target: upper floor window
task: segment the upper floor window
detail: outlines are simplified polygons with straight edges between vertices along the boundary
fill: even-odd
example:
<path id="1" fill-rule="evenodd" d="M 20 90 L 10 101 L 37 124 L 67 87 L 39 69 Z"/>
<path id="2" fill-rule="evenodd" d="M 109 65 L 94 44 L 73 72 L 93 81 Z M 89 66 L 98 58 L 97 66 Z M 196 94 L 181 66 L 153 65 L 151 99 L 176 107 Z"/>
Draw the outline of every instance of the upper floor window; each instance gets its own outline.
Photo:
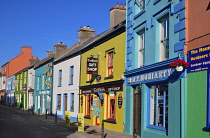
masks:
<path id="1" fill-rule="evenodd" d="M 168 59 L 169 59 L 169 18 L 167 17 L 160 21 L 160 61 L 162 61 Z"/>
<path id="2" fill-rule="evenodd" d="M 142 33 L 139 33 L 138 38 L 138 48 L 139 50 L 138 55 L 138 59 L 139 63 L 138 61 L 138 67 L 143 67 L 144 66 L 145 52 L 145 42 L 144 44 L 145 37 L 144 36 L 144 32 L 140 32 Z"/>
<path id="3" fill-rule="evenodd" d="M 59 70 L 58 73 L 58 86 L 62 86 L 62 70 Z"/>
<path id="4" fill-rule="evenodd" d="M 144 10 L 145 6 L 145 0 L 135 0 L 134 5 L 135 5 L 136 13 L 140 12 L 140 11 Z"/>
<path id="5" fill-rule="evenodd" d="M 71 86 L 73 84 L 74 72 L 74 66 L 70 66 L 70 70 L 69 83 Z"/>
<path id="6" fill-rule="evenodd" d="M 108 58 L 108 67 L 107 65 L 108 69 L 108 76 L 113 76 L 113 58 L 114 52 L 112 51 L 108 53 L 107 52 Z"/>
<path id="7" fill-rule="evenodd" d="M 161 130 L 167 130 L 168 124 L 168 85 L 155 85 L 150 88 L 148 95 L 149 98 L 148 99 L 149 108 L 148 109 L 148 127 L 149 127 Z"/>

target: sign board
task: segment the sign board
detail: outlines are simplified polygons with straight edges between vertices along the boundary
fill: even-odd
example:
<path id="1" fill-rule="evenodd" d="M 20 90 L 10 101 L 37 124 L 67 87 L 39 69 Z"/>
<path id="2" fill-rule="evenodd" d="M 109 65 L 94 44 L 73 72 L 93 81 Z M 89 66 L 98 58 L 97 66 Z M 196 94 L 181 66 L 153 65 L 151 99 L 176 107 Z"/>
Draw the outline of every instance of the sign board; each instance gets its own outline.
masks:
<path id="1" fill-rule="evenodd" d="M 66 127 L 70 127 L 70 111 L 65 111 L 65 125 Z"/>
<path id="2" fill-rule="evenodd" d="M 123 98 L 122 100 L 122 96 L 121 92 L 118 96 L 118 107 L 121 108 L 122 106 Z"/>
<path id="3" fill-rule="evenodd" d="M 206 46 L 201 47 L 188 51 L 188 63 L 190 63 L 189 67 L 188 65 L 187 71 L 188 73 L 202 71 L 210 69 L 210 45 L 206 45 Z"/>
<path id="4" fill-rule="evenodd" d="M 122 91 L 123 89 L 123 83 L 121 83 L 119 84 L 112 85 L 106 86 L 96 87 L 92 88 L 84 89 L 81 90 L 83 94 L 96 93 L 111 92 Z"/>
<path id="5" fill-rule="evenodd" d="M 84 132 L 84 114 L 82 113 L 78 113 L 78 132 Z"/>
<path id="6" fill-rule="evenodd" d="M 18 87 L 18 80 L 13 80 L 13 87 Z"/>
<path id="7" fill-rule="evenodd" d="M 87 74 L 98 74 L 98 58 L 96 58 L 88 57 L 87 60 Z"/>

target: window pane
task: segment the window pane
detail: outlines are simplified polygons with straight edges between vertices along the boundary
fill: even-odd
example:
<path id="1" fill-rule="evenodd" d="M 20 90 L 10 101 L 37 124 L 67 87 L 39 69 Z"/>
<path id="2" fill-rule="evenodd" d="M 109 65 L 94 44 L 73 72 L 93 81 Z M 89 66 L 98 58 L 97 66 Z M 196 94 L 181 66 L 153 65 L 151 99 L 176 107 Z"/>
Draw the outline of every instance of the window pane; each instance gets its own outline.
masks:
<path id="1" fill-rule="evenodd" d="M 61 109 L 61 94 L 58 94 L 57 97 L 57 109 Z"/>
<path id="2" fill-rule="evenodd" d="M 150 125 L 155 125 L 155 121 L 156 107 L 155 109 L 156 105 L 156 88 L 157 87 L 153 86 L 152 87 L 150 90 Z"/>

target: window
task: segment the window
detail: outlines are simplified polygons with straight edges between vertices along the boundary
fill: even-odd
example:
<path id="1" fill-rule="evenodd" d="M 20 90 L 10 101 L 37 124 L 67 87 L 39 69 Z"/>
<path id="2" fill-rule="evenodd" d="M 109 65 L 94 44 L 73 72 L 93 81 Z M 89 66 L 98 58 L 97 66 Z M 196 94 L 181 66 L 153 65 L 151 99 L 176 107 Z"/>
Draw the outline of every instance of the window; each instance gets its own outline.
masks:
<path id="1" fill-rule="evenodd" d="M 92 74 L 87 74 L 87 82 L 88 82 L 92 80 Z"/>
<path id="2" fill-rule="evenodd" d="M 107 119 L 112 120 L 116 120 L 116 94 L 113 92 L 109 92 L 107 95 Z"/>
<path id="3" fill-rule="evenodd" d="M 138 67 L 143 67 L 144 65 L 144 56 L 145 58 L 144 53 L 145 53 L 144 44 L 144 32 L 141 32 L 138 37 L 138 50 L 139 48 L 138 56 L 139 62 L 137 63 L 139 63 Z"/>
<path id="4" fill-rule="evenodd" d="M 90 116 L 90 111 L 92 100 L 92 98 L 90 94 L 87 94 L 85 97 L 85 116 Z"/>
<path id="5" fill-rule="evenodd" d="M 39 90 L 39 83 L 40 79 L 38 75 L 37 77 L 37 90 Z"/>
<path id="6" fill-rule="evenodd" d="M 74 66 L 70 66 L 70 72 L 69 81 L 69 85 L 72 85 L 73 83 L 74 71 Z"/>
<path id="7" fill-rule="evenodd" d="M 74 93 L 71 93 L 70 98 L 70 111 L 74 111 Z"/>
<path id="8" fill-rule="evenodd" d="M 42 75 L 42 90 L 44 90 L 44 84 L 45 86 L 44 80 L 45 82 L 45 77 L 46 76 Z"/>
<path id="9" fill-rule="evenodd" d="M 58 86 L 62 86 L 62 70 L 59 70 L 58 75 Z"/>
<path id="10" fill-rule="evenodd" d="M 165 60 L 169 58 L 169 21 L 168 17 L 160 21 L 160 61 L 161 61 Z"/>
<path id="11" fill-rule="evenodd" d="M 108 76 L 113 76 L 113 56 L 114 52 L 112 51 L 106 54 L 108 54 Z"/>
<path id="12" fill-rule="evenodd" d="M 140 12 L 145 9 L 145 0 L 135 0 L 134 5 L 135 5 L 135 9 L 136 13 Z"/>
<path id="13" fill-rule="evenodd" d="M 168 126 L 168 85 L 158 85 L 156 86 L 152 86 L 149 90 L 149 94 L 148 92 L 149 98 L 149 103 L 148 115 L 149 119 L 148 125 L 149 127 L 158 129 L 162 130 L 166 130 Z"/>
<path id="14" fill-rule="evenodd" d="M 61 109 L 61 94 L 57 94 L 57 109 Z"/>

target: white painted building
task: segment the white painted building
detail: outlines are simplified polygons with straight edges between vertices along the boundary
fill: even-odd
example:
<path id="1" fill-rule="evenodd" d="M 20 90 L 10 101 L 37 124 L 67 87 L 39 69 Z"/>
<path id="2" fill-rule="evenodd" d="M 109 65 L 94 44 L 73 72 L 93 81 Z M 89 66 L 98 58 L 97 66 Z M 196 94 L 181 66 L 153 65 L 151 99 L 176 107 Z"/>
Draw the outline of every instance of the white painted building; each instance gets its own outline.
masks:
<path id="1" fill-rule="evenodd" d="M 80 70 L 80 55 L 78 55 L 74 57 L 67 60 L 62 61 L 58 63 L 55 62 L 54 67 L 54 72 L 53 77 L 54 75 L 53 82 L 53 114 L 56 114 L 56 110 L 57 112 L 57 116 L 63 118 L 65 117 L 65 111 L 70 111 L 70 120 L 78 121 L 77 120 L 77 115 L 79 111 L 79 90 Z"/>

